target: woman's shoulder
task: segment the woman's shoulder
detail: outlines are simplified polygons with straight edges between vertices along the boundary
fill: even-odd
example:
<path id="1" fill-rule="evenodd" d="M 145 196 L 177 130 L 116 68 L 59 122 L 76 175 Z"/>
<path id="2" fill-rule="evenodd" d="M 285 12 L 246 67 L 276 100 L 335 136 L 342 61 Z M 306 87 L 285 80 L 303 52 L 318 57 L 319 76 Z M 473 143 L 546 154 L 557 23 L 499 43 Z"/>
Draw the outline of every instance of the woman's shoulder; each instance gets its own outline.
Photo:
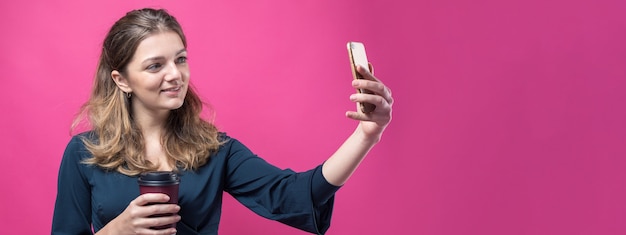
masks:
<path id="1" fill-rule="evenodd" d="M 97 141 L 97 135 L 95 131 L 89 130 L 88 131 L 84 131 L 77 134 L 74 134 L 71 139 L 70 142 L 73 141 L 87 139 L 93 141 Z"/>
<path id="2" fill-rule="evenodd" d="M 65 150 L 65 155 L 74 156 L 82 159 L 89 156 L 89 152 L 86 147 L 85 141 L 93 142 L 92 143 L 97 141 L 97 137 L 94 131 L 86 131 L 72 136 Z"/>
<path id="3" fill-rule="evenodd" d="M 230 156 L 233 154 L 237 153 L 246 152 L 250 152 L 249 148 L 241 142 L 236 138 L 231 136 L 224 132 L 219 132 L 218 135 L 218 139 L 221 143 L 220 147 L 217 154 L 224 154 Z"/>
<path id="4" fill-rule="evenodd" d="M 220 142 L 220 146 L 218 151 L 223 151 L 227 149 L 229 149 L 232 144 L 233 141 L 237 141 L 232 137 L 230 136 L 225 132 L 218 132 L 217 136 L 217 140 Z"/>
<path id="5" fill-rule="evenodd" d="M 230 148 L 228 149 L 235 147 L 233 148 L 245 147 L 238 139 L 229 135 L 225 132 L 219 132 L 218 135 L 218 140 L 222 143 L 221 147 L 224 148 Z"/>

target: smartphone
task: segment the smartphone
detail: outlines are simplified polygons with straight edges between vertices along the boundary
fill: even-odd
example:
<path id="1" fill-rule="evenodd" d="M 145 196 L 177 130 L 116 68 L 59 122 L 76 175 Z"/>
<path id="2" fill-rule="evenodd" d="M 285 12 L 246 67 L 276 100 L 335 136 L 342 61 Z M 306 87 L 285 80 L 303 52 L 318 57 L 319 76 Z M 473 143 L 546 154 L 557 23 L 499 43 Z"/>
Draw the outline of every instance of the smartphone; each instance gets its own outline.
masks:
<path id="1" fill-rule="evenodd" d="M 365 50 L 363 43 L 357 42 L 347 42 L 347 49 L 349 53 L 350 62 L 353 76 L 354 79 L 363 79 L 362 75 L 358 73 L 357 69 L 357 65 L 367 69 L 369 69 L 369 65 Z M 375 110 L 376 106 L 370 103 L 364 103 L 360 102 L 359 104 L 360 108 L 363 113 L 369 113 Z M 370 91 L 365 89 L 357 89 L 358 93 L 372 94 L 374 93 Z"/>

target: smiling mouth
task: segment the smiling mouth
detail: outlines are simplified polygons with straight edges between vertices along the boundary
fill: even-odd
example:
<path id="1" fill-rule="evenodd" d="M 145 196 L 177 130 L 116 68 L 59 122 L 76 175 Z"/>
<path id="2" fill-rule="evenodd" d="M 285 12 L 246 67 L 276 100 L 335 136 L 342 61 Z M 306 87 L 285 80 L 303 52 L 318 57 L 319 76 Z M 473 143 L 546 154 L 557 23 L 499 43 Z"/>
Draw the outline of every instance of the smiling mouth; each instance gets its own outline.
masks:
<path id="1" fill-rule="evenodd" d="M 181 89 L 180 85 L 179 87 L 175 87 L 167 89 L 162 90 L 162 91 L 166 92 L 179 91 Z"/>

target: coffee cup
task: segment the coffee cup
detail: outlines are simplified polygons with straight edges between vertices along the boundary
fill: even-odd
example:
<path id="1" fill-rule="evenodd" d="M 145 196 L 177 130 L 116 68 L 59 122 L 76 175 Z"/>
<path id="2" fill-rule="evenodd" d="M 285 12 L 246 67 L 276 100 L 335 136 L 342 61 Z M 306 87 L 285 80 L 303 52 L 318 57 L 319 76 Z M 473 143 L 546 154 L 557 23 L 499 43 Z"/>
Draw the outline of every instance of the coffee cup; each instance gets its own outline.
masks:
<path id="1" fill-rule="evenodd" d="M 178 195 L 180 180 L 179 176 L 176 173 L 168 171 L 154 171 L 152 172 L 141 173 L 138 178 L 138 182 L 140 191 L 140 194 L 151 193 L 161 193 L 165 194 L 169 196 L 169 201 L 162 204 L 178 204 Z M 167 225 L 152 227 L 154 229 L 161 229 L 172 228 L 176 226 L 176 223 Z M 173 214 L 158 214 L 151 217 L 169 216 Z"/>

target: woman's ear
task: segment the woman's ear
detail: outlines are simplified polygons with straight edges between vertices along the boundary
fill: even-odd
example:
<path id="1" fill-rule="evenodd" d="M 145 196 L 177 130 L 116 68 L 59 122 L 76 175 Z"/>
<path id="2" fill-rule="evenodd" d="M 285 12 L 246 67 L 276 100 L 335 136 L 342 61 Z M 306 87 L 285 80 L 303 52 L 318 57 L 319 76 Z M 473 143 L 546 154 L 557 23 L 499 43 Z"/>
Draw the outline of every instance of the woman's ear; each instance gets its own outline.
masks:
<path id="1" fill-rule="evenodd" d="M 111 73 L 111 77 L 116 84 L 123 92 L 127 93 L 131 93 L 132 91 L 128 83 L 128 81 L 119 71 L 115 70 L 114 69 Z"/>

